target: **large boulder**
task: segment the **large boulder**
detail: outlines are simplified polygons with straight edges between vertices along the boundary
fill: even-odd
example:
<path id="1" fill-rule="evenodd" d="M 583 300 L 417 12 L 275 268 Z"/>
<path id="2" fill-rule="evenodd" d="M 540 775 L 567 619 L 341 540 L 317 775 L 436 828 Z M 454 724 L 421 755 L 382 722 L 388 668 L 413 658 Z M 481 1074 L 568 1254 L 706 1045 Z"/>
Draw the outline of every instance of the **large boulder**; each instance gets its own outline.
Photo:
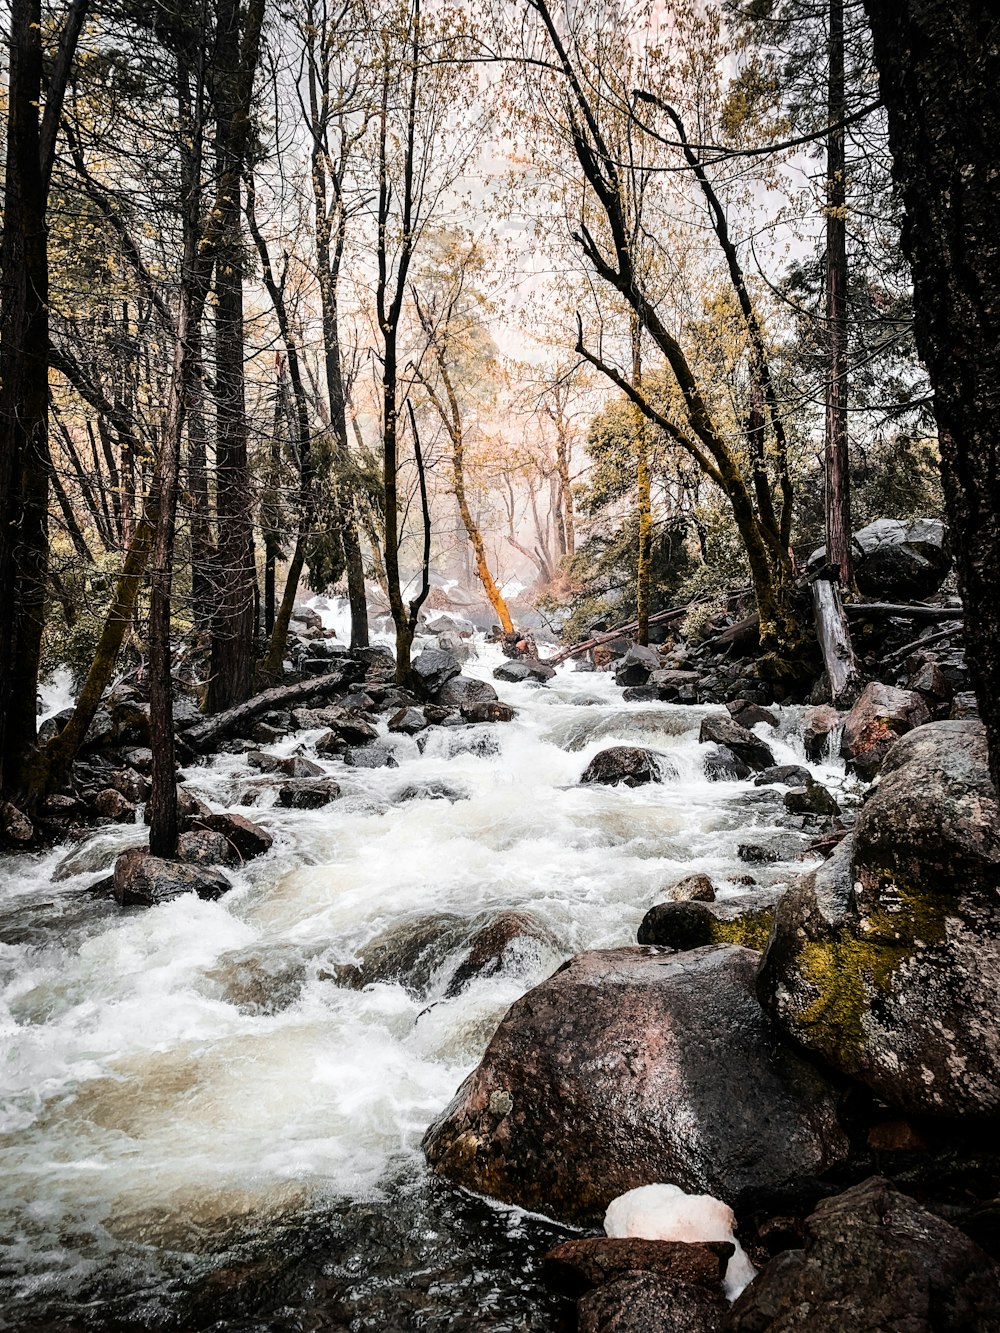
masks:
<path id="1" fill-rule="evenodd" d="M 896 739 L 930 720 L 930 713 L 924 699 L 916 692 L 885 685 L 879 682 L 870 682 L 845 718 L 840 752 L 855 772 L 864 779 L 871 780 L 878 771 L 886 755 Z"/>
<path id="2" fill-rule="evenodd" d="M 810 709 L 804 720 L 803 737 L 806 756 L 810 762 L 818 763 L 823 761 L 842 721 L 842 714 L 830 705 L 820 705 Z"/>
<path id="3" fill-rule="evenodd" d="M 443 706 L 465 708 L 478 704 L 498 701 L 497 692 L 489 682 L 459 674 L 449 679 L 435 695 L 434 702 Z"/>
<path id="4" fill-rule="evenodd" d="M 560 944 L 537 915 L 521 910 L 507 909 L 499 912 L 490 912 L 476 919 L 473 932 L 468 941 L 467 951 L 450 979 L 445 995 L 450 998 L 460 993 L 477 978 L 493 976 L 502 971 L 506 962 L 528 953 L 537 954 L 542 950 L 558 955 Z"/>
<path id="5" fill-rule="evenodd" d="M 248 861 L 267 852 L 273 845 L 273 836 L 259 825 L 241 815 L 230 813 L 215 813 L 204 810 L 198 812 L 193 824 L 195 829 L 206 829 L 222 833 L 240 861 Z"/>
<path id="6" fill-rule="evenodd" d="M 424 1137 L 424 1150 L 436 1172 L 470 1189 L 574 1224 L 598 1223 L 612 1198 L 653 1180 L 734 1202 L 744 1191 L 820 1172 L 847 1151 L 830 1086 L 813 1067 L 780 1046 L 752 991 L 758 955 L 750 950 L 721 945 L 674 956 L 638 946 L 579 954 L 510 1008 L 477 1067 Z"/>
<path id="7" fill-rule="evenodd" d="M 232 887 L 231 882 L 221 871 L 200 865 L 182 863 L 157 857 L 142 849 L 134 849 L 122 853 L 116 860 L 113 876 L 113 893 L 121 906 L 155 906 L 192 892 L 204 900 L 216 900 Z"/>
<path id="8" fill-rule="evenodd" d="M 736 1302 L 721 1327 L 728 1333 L 894 1333 L 997 1333 L 1000 1328 L 1000 1267 L 959 1230 L 929 1212 L 881 1178 L 875 1177 L 820 1203 L 807 1222 L 804 1248 L 786 1251 L 774 1257 Z"/>
<path id="9" fill-rule="evenodd" d="M 637 686 L 646 684 L 654 672 L 658 670 L 661 664 L 659 656 L 653 649 L 639 644 L 633 644 L 621 660 L 615 672 L 615 682 L 621 686 Z"/>
<path id="10" fill-rule="evenodd" d="M 938 520 L 924 518 L 907 523 L 889 519 L 879 519 L 856 532 L 852 540 L 855 576 L 859 589 L 867 595 L 893 600 L 926 598 L 939 590 L 949 571 L 951 563 L 944 525 Z"/>
<path id="11" fill-rule="evenodd" d="M 461 673 L 461 664 L 453 654 L 439 649 L 426 649 L 415 657 L 411 663 L 411 674 L 422 694 L 429 698 L 435 696 L 449 680 Z"/>
<path id="12" fill-rule="evenodd" d="M 664 762 L 661 757 L 642 747 L 616 746 L 599 752 L 589 763 L 581 778 L 583 784 L 617 785 L 621 784 L 632 787 L 652 782 L 662 782 L 664 774 Z"/>
<path id="13" fill-rule="evenodd" d="M 761 770 L 775 766 L 774 756 L 769 746 L 752 732 L 729 717 L 720 714 L 706 716 L 701 723 L 698 740 L 702 743 L 713 743 L 726 748 L 752 769 Z"/>
<path id="14" fill-rule="evenodd" d="M 508 683 L 523 683 L 529 681 L 543 684 L 555 676 L 555 669 L 535 659 L 519 659 L 505 662 L 494 669 L 493 674 L 494 678 Z"/>
<path id="15" fill-rule="evenodd" d="M 917 729 L 897 742 L 885 760 L 879 782 L 858 816 L 855 831 L 822 867 L 808 875 L 781 899 L 759 979 L 759 995 L 768 1012 L 795 1040 L 839 1070 L 867 1084 L 883 1100 L 910 1113 L 991 1116 L 1000 1112 L 1000 1015 L 986 999 L 1000 992 L 1000 812 L 988 772 L 985 735 L 978 721 L 942 721 Z"/>

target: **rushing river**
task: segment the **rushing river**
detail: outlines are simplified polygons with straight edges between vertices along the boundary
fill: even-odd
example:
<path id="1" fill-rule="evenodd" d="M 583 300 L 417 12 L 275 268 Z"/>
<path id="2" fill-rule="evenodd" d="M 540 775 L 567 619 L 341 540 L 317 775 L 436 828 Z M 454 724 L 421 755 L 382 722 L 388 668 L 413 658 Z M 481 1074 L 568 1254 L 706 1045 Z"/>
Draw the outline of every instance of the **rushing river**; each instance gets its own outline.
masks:
<path id="1" fill-rule="evenodd" d="M 664 883 L 695 870 L 708 872 L 725 896 L 743 891 L 737 843 L 781 838 L 789 858 L 796 841 L 779 828 L 780 799 L 747 783 L 707 783 L 696 738 L 705 708 L 624 703 L 610 676 L 565 668 L 545 688 L 497 684 L 519 715 L 510 725 L 432 732 L 423 753 L 411 737 L 391 737 L 399 767 L 367 770 L 321 760 L 342 785 L 343 799 L 311 813 L 268 808 L 274 796 L 241 756 L 224 755 L 186 773 L 186 782 L 215 808 L 232 809 L 249 796 L 263 802 L 242 810 L 275 834 L 273 851 L 235 875 L 236 888 L 215 904 L 185 897 L 153 909 L 125 911 L 88 891 L 140 830 L 114 825 L 71 847 L 0 860 L 0 1329 L 228 1330 L 556 1330 L 566 1310 L 538 1281 L 539 1256 L 564 1233 L 549 1222 L 463 1195 L 428 1176 L 419 1148 L 421 1134 L 477 1060 L 508 1005 L 576 950 L 627 944 Z M 509 949 L 501 972 L 446 995 L 469 935 L 489 914 L 509 907 L 529 912 L 544 922 L 545 939 Z M 578 778 L 595 752 L 617 742 L 668 751 L 679 776 L 662 785 L 632 790 L 580 787 Z M 434 937 L 439 916 L 443 941 L 406 980 L 352 989 L 337 982 L 370 942 Z M 791 708 L 772 744 L 778 762 L 804 762 Z M 802 866 L 788 859 L 753 871 L 759 883 L 786 883 Z M 491 678 L 497 650 L 482 645 L 465 672 Z M 309 754 L 319 733 L 298 733 L 272 749 Z M 843 779 L 838 767 L 820 766 L 815 774 L 834 787 Z"/>

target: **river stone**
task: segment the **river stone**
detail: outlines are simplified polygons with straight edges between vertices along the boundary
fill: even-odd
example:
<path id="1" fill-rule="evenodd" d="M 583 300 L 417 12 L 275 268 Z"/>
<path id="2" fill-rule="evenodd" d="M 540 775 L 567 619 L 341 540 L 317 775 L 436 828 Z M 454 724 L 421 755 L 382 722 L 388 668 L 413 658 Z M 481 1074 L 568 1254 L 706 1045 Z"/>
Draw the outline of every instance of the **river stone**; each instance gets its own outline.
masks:
<path id="1" fill-rule="evenodd" d="M 349 767 L 372 769 L 377 768 L 395 768 L 399 766 L 392 747 L 383 742 L 375 742 L 366 746 L 348 749 L 343 756 L 344 762 Z"/>
<path id="2" fill-rule="evenodd" d="M 254 822 L 241 815 L 229 813 L 214 813 L 207 811 L 198 815 L 191 826 L 196 829 L 202 828 L 221 832 L 235 851 L 239 860 L 248 861 L 267 852 L 273 846 L 273 836 Z"/>
<path id="3" fill-rule="evenodd" d="M 869 682 L 845 719 L 840 754 L 849 761 L 849 768 L 866 780 L 874 778 L 890 748 L 898 737 L 929 721 L 930 713 L 923 698 L 914 691 L 904 690 L 877 682 Z"/>
<path id="4" fill-rule="evenodd" d="M 134 822 L 136 811 L 135 805 L 116 789 L 112 787 L 107 787 L 96 794 L 91 803 L 93 811 L 97 816 L 117 822 Z"/>
<path id="5" fill-rule="evenodd" d="M 808 777 L 803 789 L 787 792 L 784 796 L 784 806 L 791 814 L 808 814 L 820 816 L 834 817 L 840 814 L 841 810 L 837 801 L 825 786 Z"/>
<path id="6" fill-rule="evenodd" d="M 729 1308 L 720 1286 L 717 1290 L 701 1286 L 693 1286 L 666 1275 L 647 1272 L 631 1272 L 589 1292 L 578 1302 L 577 1333 L 718 1333 Z"/>
<path id="7" fill-rule="evenodd" d="M 21 847 L 29 845 L 35 837 L 35 831 L 31 822 L 25 814 L 11 802 L 5 802 L 0 807 L 0 840 L 14 847 Z"/>
<path id="8" fill-rule="evenodd" d="M 885 761 L 877 786 L 859 813 L 853 836 L 844 840 L 827 863 L 804 878 L 781 901 L 761 971 L 758 993 L 771 1015 L 794 1039 L 841 1071 L 861 1081 L 892 1106 L 911 1114 L 992 1116 L 1000 1112 L 1000 1015 L 984 998 L 1000 991 L 1000 811 L 988 773 L 985 734 L 978 721 L 941 721 L 917 729 L 895 743 Z"/>
<path id="9" fill-rule="evenodd" d="M 628 1237 L 594 1236 L 564 1241 L 545 1254 L 543 1262 L 544 1275 L 551 1286 L 575 1296 L 586 1290 L 635 1272 L 657 1273 L 688 1285 L 719 1288 L 725 1276 L 728 1261 L 736 1249 L 731 1242 L 687 1242 Z"/>
<path id="10" fill-rule="evenodd" d="M 634 643 L 620 661 L 615 673 L 616 685 L 632 687 L 644 685 L 648 682 L 651 676 L 661 665 L 659 656 L 653 649 Z"/>
<path id="11" fill-rule="evenodd" d="M 392 733 L 413 735 L 425 729 L 429 725 L 423 711 L 415 707 L 403 707 L 391 716 L 388 722 L 388 730 Z"/>
<path id="12" fill-rule="evenodd" d="M 483 701 L 467 705 L 463 705 L 461 709 L 461 715 L 464 720 L 471 724 L 511 722 L 516 715 L 515 709 L 510 705 L 500 702 Z"/>
<path id="13" fill-rule="evenodd" d="M 754 786 L 758 787 L 779 784 L 797 787 L 807 786 L 813 779 L 808 769 L 800 765 L 778 765 L 763 770 L 754 777 Z"/>
<path id="14" fill-rule="evenodd" d="M 716 897 L 716 891 L 714 883 L 708 875 L 701 873 L 695 873 L 677 881 L 663 890 L 666 896 L 670 901 L 681 902 L 691 901 L 708 902 L 714 902 Z"/>
<path id="15" fill-rule="evenodd" d="M 648 688 L 655 688 L 657 698 L 663 701 L 696 702 L 698 686 L 701 678 L 699 671 L 681 669 L 667 668 L 654 671 L 649 678 Z"/>
<path id="16" fill-rule="evenodd" d="M 331 777 L 291 779 L 285 781 L 278 787 L 277 802 L 281 807 L 302 810 L 311 810 L 321 808 L 340 797 L 341 789 L 338 783 Z"/>
<path id="17" fill-rule="evenodd" d="M 556 675 L 555 669 L 539 661 L 531 659 L 520 659 L 504 662 L 493 670 L 493 678 L 510 683 L 521 683 L 527 681 L 532 681 L 543 684 Z"/>
<path id="18" fill-rule="evenodd" d="M 239 859 L 234 849 L 226 837 L 221 832 L 203 829 L 185 832 L 179 835 L 177 845 L 177 858 L 185 863 L 206 866 L 236 864 Z"/>
<path id="19" fill-rule="evenodd" d="M 457 675 L 446 682 L 437 692 L 434 697 L 434 702 L 440 706 L 466 708 L 477 704 L 497 702 L 498 698 L 497 692 L 489 682 L 460 675 Z"/>
<path id="20" fill-rule="evenodd" d="M 360 950 L 353 971 L 338 973 L 337 981 L 356 989 L 377 982 L 400 984 L 413 995 L 422 996 L 426 994 L 433 976 L 463 941 L 468 924 L 465 919 L 454 913 L 437 913 L 401 921 L 369 940 Z"/>
<path id="21" fill-rule="evenodd" d="M 923 518 L 908 523 L 889 519 L 879 519 L 854 533 L 852 543 L 855 577 L 859 588 L 864 594 L 890 600 L 919 600 L 930 596 L 939 590 L 949 571 L 951 564 L 944 525 L 938 520 Z"/>
<path id="22" fill-rule="evenodd" d="M 731 1203 L 744 1191 L 822 1171 L 847 1151 L 830 1087 L 814 1068 L 780 1045 L 754 997 L 755 951 L 719 945 L 676 956 L 635 946 L 577 955 L 512 1006 L 500 1024 L 480 1063 L 424 1137 L 425 1154 L 436 1172 L 469 1189 L 576 1225 L 599 1223 L 612 1198 L 651 1181 L 672 1182 L 688 1192 L 707 1193 Z"/>
<path id="23" fill-rule="evenodd" d="M 998 1333 L 1000 1329 L 1000 1266 L 960 1231 L 893 1188 L 889 1181 L 875 1176 L 837 1196 L 822 1201 L 805 1223 L 806 1239 L 803 1248 L 786 1251 L 771 1260 L 733 1306 L 722 1326 L 726 1333 L 902 1333 Z"/>
<path id="24" fill-rule="evenodd" d="M 599 752 L 589 763 L 580 780 L 584 784 L 618 785 L 622 784 L 632 787 L 652 782 L 663 782 L 665 770 L 672 773 L 672 766 L 664 763 L 662 757 L 642 747 L 616 746 Z"/>
<path id="25" fill-rule="evenodd" d="M 422 693 L 428 697 L 434 697 L 449 680 L 461 673 L 461 665 L 455 656 L 448 652 L 436 648 L 424 650 L 411 661 L 411 675 Z"/>
<path id="26" fill-rule="evenodd" d="M 751 729 L 759 723 L 765 723 L 773 728 L 777 728 L 779 724 L 779 717 L 773 710 L 767 709 L 752 701 L 742 698 L 728 702 L 727 707 L 733 720 L 746 729 Z"/>
<path id="27" fill-rule="evenodd" d="M 752 771 L 751 767 L 725 745 L 711 745 L 704 751 L 703 764 L 705 776 L 708 781 L 741 781 L 750 777 Z"/>
<path id="28" fill-rule="evenodd" d="M 653 945 L 679 951 L 689 950 L 712 944 L 735 944 L 761 951 L 766 946 L 780 891 L 763 889 L 723 901 L 671 901 L 655 905 L 646 913 L 638 929 L 637 942 L 644 945 Z"/>
<path id="29" fill-rule="evenodd" d="M 807 759 L 814 763 L 822 762 L 825 757 L 831 738 L 841 724 L 842 714 L 830 705 L 820 705 L 811 709 L 805 719 L 803 734 L 804 745 Z"/>
<path id="30" fill-rule="evenodd" d="M 752 769 L 759 770 L 775 766 L 774 756 L 769 746 L 753 733 L 730 718 L 719 715 L 709 715 L 702 720 L 698 738 L 701 743 L 713 743 L 727 748 Z"/>
<path id="31" fill-rule="evenodd" d="M 154 856 L 139 847 L 122 853 L 115 862 L 113 879 L 114 895 L 121 906 L 155 906 L 192 892 L 204 900 L 215 900 L 230 890 L 232 884 L 221 871 L 198 865 L 191 865 Z"/>

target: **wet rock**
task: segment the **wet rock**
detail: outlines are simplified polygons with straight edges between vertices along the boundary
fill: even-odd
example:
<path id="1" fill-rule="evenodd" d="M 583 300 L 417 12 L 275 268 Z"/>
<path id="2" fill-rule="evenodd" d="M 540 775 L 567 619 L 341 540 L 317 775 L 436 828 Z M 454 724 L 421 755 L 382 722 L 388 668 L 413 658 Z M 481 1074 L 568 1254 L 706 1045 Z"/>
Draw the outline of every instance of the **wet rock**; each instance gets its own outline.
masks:
<path id="1" fill-rule="evenodd" d="M 222 832 L 204 829 L 188 831 L 178 837 L 177 859 L 186 863 L 203 866 L 237 864 L 239 859 L 234 848 Z"/>
<path id="2" fill-rule="evenodd" d="M 445 992 L 447 999 L 460 993 L 476 978 L 493 976 L 502 971 L 510 958 L 517 953 L 523 954 L 530 948 L 536 955 L 541 947 L 556 952 L 559 947 L 558 942 L 539 917 L 529 912 L 510 909 L 490 915 L 475 928 L 468 942 L 468 952 L 456 969 Z"/>
<path id="3" fill-rule="evenodd" d="M 463 708 L 478 704 L 495 702 L 499 699 L 497 693 L 489 682 L 459 675 L 447 681 L 434 697 L 434 702 L 441 706 Z"/>
<path id="4" fill-rule="evenodd" d="M 653 649 L 634 643 L 620 660 L 615 672 L 615 682 L 620 686 L 638 686 L 646 684 L 653 672 L 657 671 L 661 664 L 659 656 Z"/>
<path id="5" fill-rule="evenodd" d="M 810 777 L 805 784 L 804 789 L 787 792 L 784 797 L 785 808 L 792 814 L 808 814 L 827 817 L 835 817 L 841 813 L 839 804 L 827 788 Z"/>
<path id="6" fill-rule="evenodd" d="M 122 854 L 116 859 L 113 878 L 115 898 L 121 906 L 155 906 L 183 895 L 193 893 L 205 900 L 216 900 L 232 888 L 228 878 L 220 871 L 156 857 L 143 849 L 133 849 Z"/>
<path id="7" fill-rule="evenodd" d="M 772 1016 L 796 1041 L 871 1089 L 888 1104 L 910 1114 L 985 1116 L 1000 1112 L 1000 1018 L 982 999 L 1000 991 L 1000 813 L 987 768 L 985 735 L 978 722 L 932 722 L 898 741 L 886 760 L 878 785 L 860 812 L 854 832 L 823 865 L 785 895 L 776 914 L 774 931 L 760 972 L 760 997 Z"/>
<path id="8" fill-rule="evenodd" d="M 108 787 L 97 793 L 91 803 L 94 813 L 100 817 L 109 819 L 115 822 L 134 822 L 136 813 L 136 807 L 114 788 Z"/>
<path id="9" fill-rule="evenodd" d="M 729 1333 L 883 1333 L 889 1330 L 912 1333 L 995 1333 L 1000 1329 L 1000 1267 L 961 1232 L 892 1187 L 888 1180 L 874 1177 L 822 1203 L 807 1220 L 805 1245 L 774 1257 L 735 1303 L 722 1327 Z"/>
<path id="10" fill-rule="evenodd" d="M 583 784 L 622 785 L 633 787 L 652 782 L 658 783 L 664 780 L 665 765 L 662 757 L 640 747 L 616 746 L 600 752 L 590 761 L 580 780 Z"/>
<path id="11" fill-rule="evenodd" d="M 751 768 L 759 770 L 775 766 L 774 756 L 769 746 L 753 733 L 731 719 L 720 715 L 704 717 L 699 732 L 699 742 L 712 743 L 725 747 Z"/>
<path id="12" fill-rule="evenodd" d="M 341 787 L 332 777 L 318 778 L 290 779 L 281 783 L 277 792 L 277 802 L 281 807 L 302 810 L 311 810 L 324 807 L 341 796 Z"/>
<path id="13" fill-rule="evenodd" d="M 685 877 L 665 889 L 664 894 L 667 899 L 674 902 L 685 902 L 689 901 L 706 902 L 714 902 L 716 897 L 715 885 L 708 875 L 697 873 Z"/>
<path id="14" fill-rule="evenodd" d="M 718 1333 L 729 1307 L 720 1287 L 717 1291 L 706 1287 L 690 1285 L 665 1275 L 643 1272 L 635 1272 L 622 1276 L 586 1294 L 578 1303 L 578 1333 Z"/>
<path id="15" fill-rule="evenodd" d="M 750 729 L 761 723 L 765 723 L 773 728 L 777 728 L 779 721 L 778 715 L 771 710 L 762 707 L 757 703 L 741 698 L 728 702 L 727 707 L 733 720 L 746 729 Z"/>
<path id="16" fill-rule="evenodd" d="M 907 523 L 889 519 L 879 519 L 854 533 L 852 540 L 855 576 L 860 590 L 867 595 L 890 600 L 917 600 L 931 596 L 939 590 L 949 571 L 951 564 L 944 525 L 940 521 L 924 518 Z"/>
<path id="17" fill-rule="evenodd" d="M 703 765 L 705 776 L 708 781 L 741 781 L 749 778 L 753 769 L 725 745 L 712 745 L 705 750 L 703 757 Z"/>
<path id="18" fill-rule="evenodd" d="M 251 732 L 251 737 L 256 743 L 264 745 L 272 744 L 281 740 L 286 733 L 280 728 L 264 722 L 257 722 Z"/>
<path id="19" fill-rule="evenodd" d="M 849 761 L 849 768 L 866 780 L 871 780 L 878 771 L 887 753 L 897 738 L 930 720 L 930 713 L 924 700 L 914 692 L 871 681 L 845 718 L 841 749 L 842 756 Z"/>
<path id="20" fill-rule="evenodd" d="M 466 790 L 454 787 L 442 782 L 434 781 L 430 781 L 420 784 L 411 784 L 401 789 L 395 796 L 396 801 L 401 803 L 420 799 L 457 801 L 469 799 L 469 794 Z"/>
<path id="21" fill-rule="evenodd" d="M 544 1274 L 549 1285 L 575 1297 L 586 1290 L 635 1272 L 654 1273 L 669 1277 L 685 1285 L 720 1288 L 734 1247 L 730 1242 L 685 1242 L 626 1237 L 597 1236 L 567 1240 L 544 1255 Z"/>
<path id="22" fill-rule="evenodd" d="M 315 742 L 317 754 L 337 754 L 346 746 L 364 746 L 378 738 L 378 730 L 364 718 L 343 713 L 335 718 L 328 716 L 333 710 L 327 710 L 329 730 Z"/>
<path id="23" fill-rule="evenodd" d="M 759 890 L 734 899 L 719 901 L 673 901 L 657 904 L 648 911 L 639 926 L 637 943 L 684 951 L 712 944 L 735 944 L 761 952 L 766 945 L 780 891 Z"/>
<path id="24" fill-rule="evenodd" d="M 411 664 L 411 672 L 422 694 L 432 699 L 447 682 L 461 673 L 461 664 L 453 654 L 439 649 L 426 649 L 415 657 Z"/>
<path id="25" fill-rule="evenodd" d="M 659 702 L 661 697 L 659 687 L 649 684 L 623 688 L 622 696 L 623 702 Z"/>
<path id="26" fill-rule="evenodd" d="M 754 779 L 754 785 L 758 787 L 777 784 L 799 787 L 806 786 L 813 780 L 809 770 L 800 765 L 779 765 L 762 770 Z"/>
<path id="27" fill-rule="evenodd" d="M 428 722 L 422 710 L 414 707 L 400 708 L 388 721 L 388 730 L 393 733 L 413 735 L 423 730 L 428 726 Z"/>
<path id="28" fill-rule="evenodd" d="M 510 683 L 520 683 L 528 681 L 544 684 L 556 674 L 554 669 L 538 661 L 521 659 L 506 662 L 495 668 L 493 672 L 494 678 Z"/>
<path id="29" fill-rule="evenodd" d="M 960 692 L 954 696 L 949 713 L 949 719 L 954 720 L 979 719 L 979 714 L 978 700 L 973 692 Z"/>
<path id="30" fill-rule="evenodd" d="M 378 768 L 395 768 L 399 766 L 393 750 L 389 745 L 383 742 L 376 742 L 361 748 L 348 748 L 343 757 L 345 764 L 350 767 L 371 769 Z"/>
<path id="31" fill-rule="evenodd" d="M 733 1200 L 745 1189 L 821 1171 L 846 1151 L 830 1088 L 812 1067 L 779 1045 L 752 992 L 758 954 L 723 945 L 676 956 L 636 947 L 579 954 L 508 1010 L 479 1065 L 425 1135 L 424 1150 L 435 1171 L 472 1190 L 573 1223 L 596 1223 L 613 1198 L 648 1181 L 672 1182 L 687 1190 Z"/>
<path id="32" fill-rule="evenodd" d="M 511 722 L 516 717 L 516 710 L 509 705 L 501 702 L 484 701 L 461 707 L 461 716 L 467 722 L 473 724 Z"/>
<path id="33" fill-rule="evenodd" d="M 190 790 L 183 786 L 177 786 L 177 795 L 178 815 L 181 821 L 190 821 L 212 815 L 210 808 Z"/>
<path id="34" fill-rule="evenodd" d="M 292 779 L 324 776 L 324 771 L 321 766 L 302 756 L 281 757 L 261 752 L 254 751 L 248 753 L 246 757 L 249 765 L 265 773 L 279 773 Z"/>
<path id="35" fill-rule="evenodd" d="M 239 860 L 245 862 L 253 859 L 269 851 L 273 844 L 273 835 L 252 821 L 241 815 L 230 813 L 215 813 L 208 811 L 203 813 L 199 813 L 193 823 L 194 829 L 206 829 L 222 833 L 236 853 Z"/>
<path id="36" fill-rule="evenodd" d="M 19 847 L 30 845 L 35 836 L 34 827 L 26 815 L 12 803 L 6 802 L 0 805 L 0 840 L 10 846 Z"/>
<path id="37" fill-rule="evenodd" d="M 737 848 L 737 855 L 740 860 L 749 864 L 770 864 L 777 863 L 781 858 L 779 851 L 775 848 L 755 843 L 740 843 Z"/>
<path id="38" fill-rule="evenodd" d="M 669 668 L 653 671 L 648 682 L 650 688 L 655 688 L 657 698 L 663 701 L 673 701 L 691 703 L 697 702 L 700 673 L 693 670 Z"/>
<path id="39" fill-rule="evenodd" d="M 471 729 L 459 730 L 448 735 L 448 754 L 450 758 L 463 754 L 471 754 L 485 758 L 501 754 L 500 740 L 491 732 Z"/>
<path id="40" fill-rule="evenodd" d="M 148 777 L 131 768 L 115 769 L 108 775 L 107 786 L 112 787 L 130 802 L 135 803 L 147 801 L 151 790 L 151 784 Z"/>
<path id="41" fill-rule="evenodd" d="M 110 709 L 116 740 L 121 744 L 148 746 L 150 742 L 150 704 L 136 699 L 123 699 L 111 703 Z"/>
<path id="42" fill-rule="evenodd" d="M 205 976 L 220 987 L 224 1001 L 233 1005 L 242 1013 L 255 1016 L 269 1016 L 282 1012 L 298 1000 L 307 976 L 306 966 L 299 951 L 293 948 L 277 948 L 272 945 L 264 951 L 255 946 L 222 954 Z"/>
<path id="43" fill-rule="evenodd" d="M 357 963 L 351 968 L 340 972 L 335 978 L 341 984 L 356 990 L 378 982 L 401 984 L 414 996 L 425 996 L 432 979 L 449 957 L 462 943 L 468 927 L 467 920 L 453 913 L 436 913 L 401 921 L 369 940 L 359 951 Z"/>
<path id="44" fill-rule="evenodd" d="M 942 671 L 934 661 L 927 661 L 912 673 L 907 683 L 907 688 L 917 692 L 930 700 L 931 704 L 950 701 L 953 694 L 952 687 Z"/>
<path id="45" fill-rule="evenodd" d="M 821 705 L 811 709 L 806 717 L 803 734 L 806 756 L 810 762 L 819 763 L 825 758 L 832 737 L 842 722 L 842 714 L 830 705 Z"/>

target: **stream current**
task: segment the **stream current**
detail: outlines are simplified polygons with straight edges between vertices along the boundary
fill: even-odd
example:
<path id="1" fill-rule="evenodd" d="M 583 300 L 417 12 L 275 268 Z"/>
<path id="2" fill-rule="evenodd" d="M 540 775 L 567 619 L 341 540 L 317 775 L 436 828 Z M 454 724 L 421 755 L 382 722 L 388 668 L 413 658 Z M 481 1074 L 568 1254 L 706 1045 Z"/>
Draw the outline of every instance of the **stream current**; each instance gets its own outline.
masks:
<path id="1" fill-rule="evenodd" d="M 475 1064 L 506 1008 L 574 951 L 633 943 L 640 918 L 672 880 L 700 870 L 713 876 L 721 898 L 740 894 L 749 868 L 759 884 L 786 884 L 801 872 L 800 838 L 780 826 L 781 790 L 705 780 L 697 735 L 706 707 L 624 702 L 610 675 L 576 672 L 569 663 L 546 687 L 495 684 L 518 715 L 509 725 L 430 730 L 423 752 L 412 737 L 389 737 L 399 767 L 365 770 L 319 760 L 342 786 L 343 799 L 315 812 L 273 808 L 273 791 L 242 756 L 223 754 L 185 773 L 186 784 L 216 809 L 239 809 L 275 835 L 271 852 L 234 873 L 235 889 L 214 904 L 186 896 L 152 909 L 124 911 L 89 890 L 141 830 L 111 825 L 70 846 L 0 860 L 0 1330 L 241 1330 L 558 1330 L 568 1309 L 539 1282 L 540 1255 L 566 1233 L 548 1221 L 471 1197 L 429 1176 L 419 1149 L 421 1134 Z M 512 907 L 540 920 L 543 940 L 515 940 L 498 971 L 449 996 L 449 982 L 468 953 L 468 938 L 490 915 Z M 637 790 L 578 785 L 591 756 L 612 744 L 645 745 L 669 755 L 678 776 Z M 339 983 L 372 943 L 411 961 L 409 973 L 354 989 Z M 762 729 L 779 762 L 803 763 L 799 709 L 783 709 L 778 734 Z M 763 867 L 740 863 L 736 846 L 746 840 L 781 847 L 782 860 Z M 481 642 L 465 673 L 490 679 L 500 653 Z M 315 756 L 318 733 L 296 733 L 269 749 Z M 810 767 L 827 786 L 840 786 L 843 770 L 833 763 Z"/>

